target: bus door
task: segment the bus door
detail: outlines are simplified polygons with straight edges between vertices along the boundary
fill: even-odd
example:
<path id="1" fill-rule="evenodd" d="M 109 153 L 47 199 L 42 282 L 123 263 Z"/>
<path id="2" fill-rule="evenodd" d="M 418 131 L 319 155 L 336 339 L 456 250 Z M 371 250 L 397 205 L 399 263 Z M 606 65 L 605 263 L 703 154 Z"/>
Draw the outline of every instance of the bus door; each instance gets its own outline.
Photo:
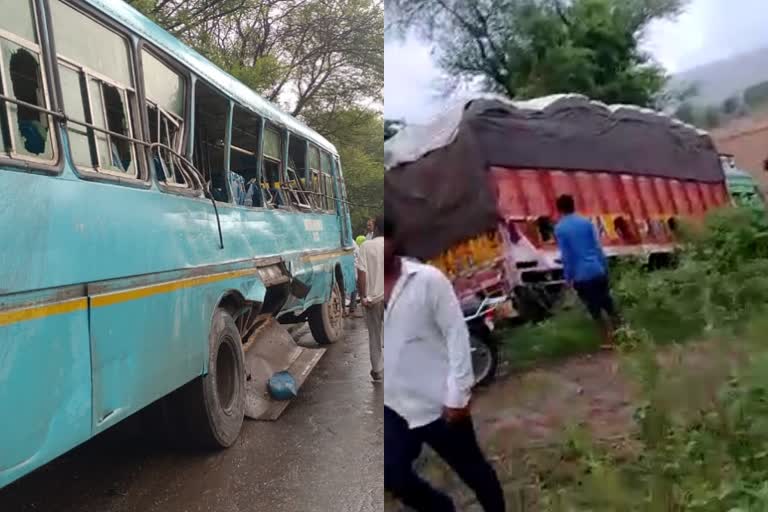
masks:
<path id="1" fill-rule="evenodd" d="M 175 275 L 164 279 L 151 282 L 142 282 L 138 279 L 130 278 L 89 286 L 90 324 L 92 363 L 94 433 L 100 432 L 202 373 L 207 346 L 206 341 L 210 326 L 209 304 L 216 295 L 208 290 L 208 276 L 194 277 Z"/>

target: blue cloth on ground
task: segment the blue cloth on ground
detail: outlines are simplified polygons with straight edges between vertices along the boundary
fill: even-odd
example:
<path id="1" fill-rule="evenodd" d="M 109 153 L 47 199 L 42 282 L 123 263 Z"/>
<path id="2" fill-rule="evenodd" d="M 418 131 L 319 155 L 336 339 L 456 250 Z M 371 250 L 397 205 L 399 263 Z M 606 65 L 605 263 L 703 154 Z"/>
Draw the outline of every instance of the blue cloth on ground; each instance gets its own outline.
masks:
<path id="1" fill-rule="evenodd" d="M 286 371 L 282 371 L 274 374 L 268 381 L 268 390 L 272 398 L 279 401 L 294 399 L 297 395 L 297 390 L 296 381 L 290 373 Z"/>

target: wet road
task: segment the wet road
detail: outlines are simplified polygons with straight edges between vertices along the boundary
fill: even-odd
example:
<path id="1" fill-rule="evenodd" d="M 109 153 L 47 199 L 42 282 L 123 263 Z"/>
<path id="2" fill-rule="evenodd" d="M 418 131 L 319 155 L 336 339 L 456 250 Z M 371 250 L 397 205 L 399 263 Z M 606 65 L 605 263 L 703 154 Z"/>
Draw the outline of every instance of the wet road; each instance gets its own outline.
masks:
<path id="1" fill-rule="evenodd" d="M 0 491 L 0 512 L 379 512 L 383 510 L 383 451 L 382 388 L 370 382 L 367 337 L 363 321 L 348 322 L 345 339 L 330 347 L 281 418 L 275 422 L 246 421 L 239 442 L 229 450 L 213 453 L 196 453 L 182 448 L 136 440 L 115 428 Z"/>

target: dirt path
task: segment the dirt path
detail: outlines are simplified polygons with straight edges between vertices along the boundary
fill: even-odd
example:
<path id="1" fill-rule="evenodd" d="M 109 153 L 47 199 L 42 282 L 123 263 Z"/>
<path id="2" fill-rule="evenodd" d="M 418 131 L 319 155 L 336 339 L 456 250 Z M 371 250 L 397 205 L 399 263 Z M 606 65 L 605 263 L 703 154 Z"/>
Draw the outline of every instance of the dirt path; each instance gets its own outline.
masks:
<path id="1" fill-rule="evenodd" d="M 633 419 L 640 385 L 631 375 L 626 361 L 617 353 L 600 353 L 571 359 L 521 374 L 501 377 L 492 386 L 476 392 L 473 408 L 476 429 L 482 446 L 496 467 L 505 490 L 510 511 L 535 510 L 536 488 L 532 473 L 564 470 L 560 458 L 563 441 L 577 428 L 587 432 L 591 441 L 618 449 L 636 450 L 638 446 L 631 438 L 636 425 Z M 662 385 L 669 387 L 668 400 L 682 400 L 674 407 L 695 408 L 711 397 L 738 357 L 732 352 L 725 353 L 722 346 L 711 344 L 689 344 L 685 348 L 672 347 L 660 351 L 657 356 L 666 376 Z M 453 495 L 460 509 L 467 512 L 480 511 L 470 493 L 435 457 L 431 457 L 424 472 L 427 479 Z M 395 512 L 401 509 L 390 500 L 385 512 Z"/>

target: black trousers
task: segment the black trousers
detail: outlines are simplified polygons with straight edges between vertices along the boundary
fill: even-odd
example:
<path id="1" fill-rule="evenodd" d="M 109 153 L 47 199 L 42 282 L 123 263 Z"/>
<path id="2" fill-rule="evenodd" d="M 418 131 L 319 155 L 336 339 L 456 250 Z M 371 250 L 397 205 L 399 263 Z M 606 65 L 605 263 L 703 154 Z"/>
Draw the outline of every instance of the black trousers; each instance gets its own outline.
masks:
<path id="1" fill-rule="evenodd" d="M 608 277 L 604 275 L 587 281 L 578 281 L 574 283 L 574 288 L 577 294 L 586 307 L 590 314 L 595 320 L 600 321 L 604 312 L 609 318 L 615 322 L 620 319 L 611 295 Z"/>
<path id="2" fill-rule="evenodd" d="M 478 445 L 471 419 L 455 424 L 449 424 L 441 419 L 423 427 L 409 429 L 406 421 L 390 408 L 385 407 L 384 413 L 385 455 L 385 489 L 391 493 L 405 505 L 419 512 L 455 512 L 456 508 L 448 496 L 434 488 L 415 473 L 413 463 L 418 456 L 424 443 L 429 445 L 457 474 L 468 487 L 473 490 L 485 512 L 503 512 L 505 508 L 503 492 L 495 472 L 491 465 L 487 462 Z"/>

